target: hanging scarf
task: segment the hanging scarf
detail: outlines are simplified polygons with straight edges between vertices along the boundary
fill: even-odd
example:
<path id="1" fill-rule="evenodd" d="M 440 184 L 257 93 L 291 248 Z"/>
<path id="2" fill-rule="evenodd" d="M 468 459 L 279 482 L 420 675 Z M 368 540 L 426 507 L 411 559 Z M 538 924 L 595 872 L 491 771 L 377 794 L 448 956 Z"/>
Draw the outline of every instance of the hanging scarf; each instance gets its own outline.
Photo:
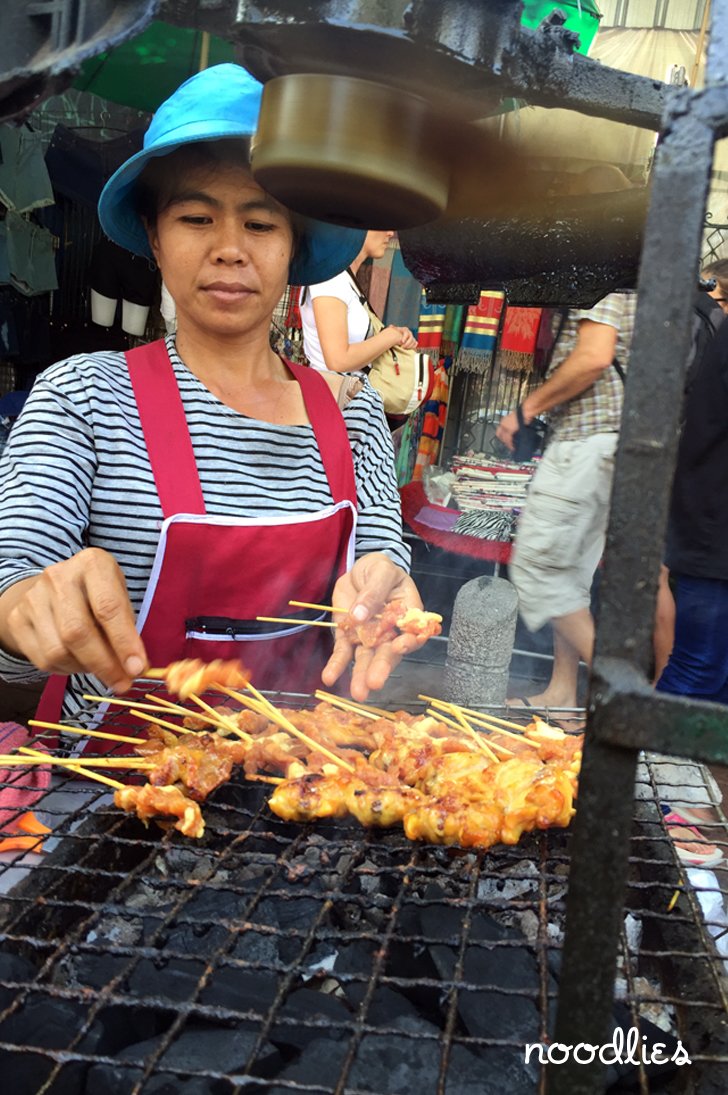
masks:
<path id="1" fill-rule="evenodd" d="M 448 304 L 445 311 L 445 321 L 442 336 L 441 351 L 444 356 L 455 356 L 462 334 L 465 315 L 465 305 Z"/>
<path id="2" fill-rule="evenodd" d="M 456 363 L 456 370 L 485 375 L 492 364 L 497 339 L 500 317 L 504 301 L 503 292 L 481 291 L 478 304 L 468 308 L 463 336 Z"/>
<path id="3" fill-rule="evenodd" d="M 445 306 L 441 304 L 427 304 L 425 290 L 422 290 L 417 338 L 418 348 L 428 353 L 435 360 L 439 359 L 445 316 Z"/>
<path id="4" fill-rule="evenodd" d="M 530 372 L 533 368 L 542 310 L 538 308 L 526 308 L 507 306 L 497 356 L 498 365 L 509 371 Z"/>

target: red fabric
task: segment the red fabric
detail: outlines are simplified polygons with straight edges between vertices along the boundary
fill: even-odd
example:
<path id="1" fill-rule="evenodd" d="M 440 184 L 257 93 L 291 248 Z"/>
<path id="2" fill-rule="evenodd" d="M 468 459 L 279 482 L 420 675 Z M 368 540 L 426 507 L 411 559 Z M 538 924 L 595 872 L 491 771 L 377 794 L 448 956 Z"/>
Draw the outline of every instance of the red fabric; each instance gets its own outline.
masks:
<path id="1" fill-rule="evenodd" d="M 0 767 L 0 831 L 13 832 L 20 816 L 31 808 L 43 795 L 50 785 L 51 773 L 50 765 L 39 765 Z M 11 753 L 19 748 L 32 742 L 31 736 L 23 726 L 12 722 L 2 722 L 0 726 L 0 753 Z M 32 747 L 41 751 L 48 751 L 42 746 L 33 741 Z"/>
<path id="2" fill-rule="evenodd" d="M 509 563 L 512 547 L 511 543 L 486 540 L 481 538 L 433 529 L 417 521 L 416 516 L 424 506 L 433 504 L 428 502 L 422 484 L 418 482 L 412 482 L 400 488 L 403 521 L 426 542 L 448 551 L 478 559 L 500 563 Z M 446 512 L 454 512 L 444 507 L 432 506 L 436 509 L 442 509 Z"/>
<path id="3" fill-rule="evenodd" d="M 507 306 L 499 346 L 500 350 L 508 350 L 531 355 L 535 352 L 541 317 L 541 308 L 526 308 Z"/>
<path id="4" fill-rule="evenodd" d="M 145 442 L 151 463 L 164 517 L 177 513 L 205 514 L 205 508 L 189 432 L 174 372 L 163 339 L 125 353 L 127 364 L 141 420 Z"/>

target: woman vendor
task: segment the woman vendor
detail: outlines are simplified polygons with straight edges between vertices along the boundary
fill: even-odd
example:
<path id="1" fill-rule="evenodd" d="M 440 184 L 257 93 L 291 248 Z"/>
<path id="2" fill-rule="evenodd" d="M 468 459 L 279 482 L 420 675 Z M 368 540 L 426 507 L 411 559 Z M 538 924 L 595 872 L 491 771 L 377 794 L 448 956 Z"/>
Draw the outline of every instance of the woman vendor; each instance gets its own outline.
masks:
<path id="1" fill-rule="evenodd" d="M 77 711 L 82 694 L 103 684 L 120 693 L 146 668 L 184 658 L 243 658 L 258 687 L 305 691 L 334 684 L 355 657 L 350 692 L 359 701 L 383 685 L 394 664 L 424 641 L 408 634 L 371 652 L 322 627 L 261 624 L 258 615 L 321 619 L 322 612 L 290 609 L 289 599 L 343 606 L 362 621 L 394 597 L 421 608 L 417 589 L 407 573 L 390 438 L 379 397 L 367 383 L 347 380 L 289 364 L 273 353 L 268 340 L 272 313 L 287 283 L 316 284 L 344 270 L 362 248 L 364 233 L 295 217 L 256 184 L 248 167 L 249 139 L 256 127 L 262 87 L 242 68 L 228 63 L 205 70 L 187 81 L 160 107 L 149 126 L 143 150 L 126 162 L 106 184 L 99 203 L 100 222 L 107 236 L 136 254 L 154 256 L 177 307 L 177 335 L 127 353 L 102 352 L 72 357 L 47 369 L 36 383 L 0 464 L 0 675 L 11 682 L 51 673 L 41 717 Z"/>

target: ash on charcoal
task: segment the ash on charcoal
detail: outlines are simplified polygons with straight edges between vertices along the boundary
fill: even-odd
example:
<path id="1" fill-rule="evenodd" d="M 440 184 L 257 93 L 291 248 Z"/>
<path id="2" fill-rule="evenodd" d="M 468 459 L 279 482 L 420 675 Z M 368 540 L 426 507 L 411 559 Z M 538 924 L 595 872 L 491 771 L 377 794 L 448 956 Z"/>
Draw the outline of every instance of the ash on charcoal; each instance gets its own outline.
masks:
<path id="1" fill-rule="evenodd" d="M 321 1039 L 324 1034 L 329 1039 L 337 1041 L 347 1036 L 349 1032 L 344 1024 L 351 1025 L 352 1013 L 336 996 L 303 987 L 290 995 L 279 1013 L 279 1019 L 295 1020 L 295 1022 L 277 1022 L 270 1032 L 270 1040 L 285 1049 L 303 1051 L 313 1042 Z M 306 1020 L 312 1021 L 312 1025 L 303 1025 Z M 325 1024 L 325 1032 L 321 1027 L 313 1024 Z"/>
<path id="2" fill-rule="evenodd" d="M 479 880 L 477 888 L 478 901 L 489 905 L 508 905 L 515 899 L 528 895 L 532 897 L 537 895 L 540 883 L 540 873 L 536 864 L 528 860 L 520 860 L 502 869 L 498 875 L 488 875 Z"/>

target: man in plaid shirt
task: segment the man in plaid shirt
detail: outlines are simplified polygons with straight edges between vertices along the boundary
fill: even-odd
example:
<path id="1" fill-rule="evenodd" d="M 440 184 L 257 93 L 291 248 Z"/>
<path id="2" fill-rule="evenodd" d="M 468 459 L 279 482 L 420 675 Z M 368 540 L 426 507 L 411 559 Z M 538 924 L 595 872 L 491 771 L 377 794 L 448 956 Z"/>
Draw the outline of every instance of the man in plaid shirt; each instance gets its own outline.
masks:
<path id="1" fill-rule="evenodd" d="M 520 407 L 526 424 L 548 412 L 550 432 L 547 448 L 533 478 L 518 528 L 508 575 L 518 591 L 520 614 L 532 632 L 551 622 L 554 634 L 554 666 L 551 680 L 543 692 L 525 701 L 533 706 L 576 707 L 578 659 L 591 663 L 594 641 L 594 622 L 590 609 L 590 590 L 604 547 L 615 455 L 623 401 L 623 378 L 633 334 L 636 299 L 634 292 L 610 293 L 592 309 L 568 311 L 544 383 L 528 395 Z M 503 417 L 496 434 L 512 451 L 518 426 L 516 411 Z"/>

